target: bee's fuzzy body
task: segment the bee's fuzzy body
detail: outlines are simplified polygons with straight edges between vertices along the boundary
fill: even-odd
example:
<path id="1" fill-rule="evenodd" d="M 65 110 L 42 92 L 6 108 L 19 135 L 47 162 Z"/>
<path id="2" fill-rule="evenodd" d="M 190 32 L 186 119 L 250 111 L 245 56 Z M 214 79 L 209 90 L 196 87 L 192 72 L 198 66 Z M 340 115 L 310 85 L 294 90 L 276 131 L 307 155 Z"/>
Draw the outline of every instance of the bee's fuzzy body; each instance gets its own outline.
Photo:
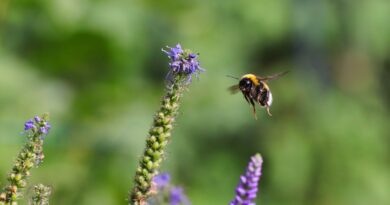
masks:
<path id="1" fill-rule="evenodd" d="M 265 77 L 259 77 L 253 74 L 246 74 L 241 77 L 239 81 L 238 85 L 234 85 L 230 87 L 231 92 L 234 93 L 240 90 L 244 96 L 245 100 L 251 105 L 252 109 L 256 119 L 256 113 L 255 104 L 259 104 L 261 107 L 265 107 L 269 116 L 272 116 L 270 112 L 270 107 L 273 101 L 273 97 L 270 89 L 266 81 L 269 80 L 274 79 L 283 75 L 288 72 L 284 72 L 282 73 L 278 73 L 274 75 Z"/>

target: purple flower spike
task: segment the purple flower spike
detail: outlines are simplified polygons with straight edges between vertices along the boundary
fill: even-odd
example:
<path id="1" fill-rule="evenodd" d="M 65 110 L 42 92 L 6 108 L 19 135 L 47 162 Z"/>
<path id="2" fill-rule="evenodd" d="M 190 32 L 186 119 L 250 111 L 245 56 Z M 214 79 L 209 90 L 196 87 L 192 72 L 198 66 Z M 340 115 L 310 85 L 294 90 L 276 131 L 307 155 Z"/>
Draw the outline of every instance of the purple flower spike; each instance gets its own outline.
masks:
<path id="1" fill-rule="evenodd" d="M 256 194 L 258 190 L 258 183 L 260 179 L 261 173 L 262 164 L 263 160 L 260 154 L 255 154 L 257 155 L 252 156 L 248 166 L 245 175 L 240 176 L 240 181 L 236 189 L 236 195 L 234 199 L 230 204 L 231 205 L 255 205 L 254 201 L 256 197 Z"/>
<path id="2" fill-rule="evenodd" d="M 35 126 L 33 120 L 29 119 L 31 120 L 26 121 L 26 123 L 24 125 L 24 129 L 25 131 L 35 128 Z"/>
<path id="3" fill-rule="evenodd" d="M 162 173 L 158 175 L 157 175 L 153 178 L 153 182 L 156 184 L 157 188 L 163 188 L 169 185 L 170 181 L 170 175 L 167 173 Z"/>
<path id="4" fill-rule="evenodd" d="M 189 50 L 185 49 L 184 51 L 179 43 L 176 46 L 172 48 L 167 46 L 169 50 L 167 51 L 163 49 L 162 50 L 163 52 L 167 54 L 170 60 L 169 66 L 171 69 L 168 74 L 167 78 L 172 82 L 173 82 L 176 76 L 180 76 L 180 77 L 184 76 L 185 81 L 184 79 L 185 84 L 187 84 L 191 82 L 192 76 L 193 73 L 197 78 L 199 73 L 204 71 L 205 70 L 200 67 L 200 63 L 197 59 L 198 55 L 193 53 Z"/>

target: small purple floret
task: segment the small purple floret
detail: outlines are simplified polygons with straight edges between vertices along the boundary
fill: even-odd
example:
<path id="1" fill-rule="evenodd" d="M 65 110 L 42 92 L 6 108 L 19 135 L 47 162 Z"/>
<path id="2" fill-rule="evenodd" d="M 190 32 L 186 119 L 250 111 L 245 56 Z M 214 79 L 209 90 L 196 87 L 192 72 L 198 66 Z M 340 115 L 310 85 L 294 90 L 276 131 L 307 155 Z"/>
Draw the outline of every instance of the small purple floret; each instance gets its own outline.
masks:
<path id="1" fill-rule="evenodd" d="M 40 132 L 44 134 L 47 134 L 48 132 L 48 128 L 46 127 L 40 127 Z"/>
<path id="2" fill-rule="evenodd" d="M 40 123 L 41 122 L 41 118 L 39 116 L 35 116 L 34 119 L 36 123 Z"/>
<path id="3" fill-rule="evenodd" d="M 189 53 L 189 58 L 191 58 L 192 59 L 197 57 L 197 55 L 192 53 L 190 55 Z"/>
<path id="4" fill-rule="evenodd" d="M 254 200 L 255 200 L 258 189 L 258 183 L 260 179 L 261 174 L 262 162 L 263 162 L 262 158 L 259 154 L 255 154 L 257 155 L 251 157 L 251 160 L 248 165 L 245 175 L 240 176 L 240 181 L 236 189 L 236 195 L 233 201 L 231 201 L 230 205 L 255 205 Z"/>
<path id="5" fill-rule="evenodd" d="M 162 188 L 167 186 L 168 184 L 169 186 L 170 180 L 170 175 L 167 173 L 162 173 L 158 175 L 157 175 L 153 178 L 153 182 L 156 184 L 157 188 Z"/>
<path id="6" fill-rule="evenodd" d="M 187 198 L 183 192 L 183 189 L 179 187 L 173 187 L 170 192 L 170 205 L 178 205 L 183 204 L 188 205 L 190 204 Z"/>
<path id="7" fill-rule="evenodd" d="M 39 126 L 40 126 L 40 132 L 45 135 L 47 135 L 51 127 L 51 126 L 48 122 L 44 121 L 45 122 L 41 122 Z"/>
<path id="8" fill-rule="evenodd" d="M 173 186 L 170 182 L 170 175 L 167 173 L 162 173 L 153 177 L 153 183 L 156 188 L 157 195 L 150 198 L 148 204 L 151 205 L 157 205 L 162 204 L 162 203 L 161 199 L 166 203 L 163 203 L 163 204 L 176 205 L 190 205 L 190 203 L 182 188 L 180 187 Z"/>
<path id="9" fill-rule="evenodd" d="M 24 125 L 24 129 L 25 131 L 35 128 L 35 126 L 33 120 L 29 119 L 31 120 L 26 121 Z"/>
<path id="10" fill-rule="evenodd" d="M 173 48 L 166 46 L 171 50 L 167 51 L 166 52 L 163 48 L 162 50 L 163 52 L 167 54 L 169 58 L 173 61 L 175 61 L 179 60 L 180 56 L 183 52 L 183 51 L 180 44 L 177 44 L 176 47 L 171 47 Z"/>

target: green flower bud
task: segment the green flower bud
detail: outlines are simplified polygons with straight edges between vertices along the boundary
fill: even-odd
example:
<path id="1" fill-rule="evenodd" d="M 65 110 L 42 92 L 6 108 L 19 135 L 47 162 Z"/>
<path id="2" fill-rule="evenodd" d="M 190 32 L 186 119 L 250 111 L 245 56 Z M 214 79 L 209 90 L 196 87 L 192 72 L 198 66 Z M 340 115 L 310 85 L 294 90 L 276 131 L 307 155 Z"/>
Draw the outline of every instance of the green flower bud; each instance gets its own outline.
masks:
<path id="1" fill-rule="evenodd" d="M 149 141 L 153 143 L 156 142 L 157 138 L 155 136 L 151 136 L 149 139 Z"/>
<path id="2" fill-rule="evenodd" d="M 153 162 L 149 161 L 146 165 L 146 166 L 148 170 L 152 170 L 153 166 Z"/>
<path id="3" fill-rule="evenodd" d="M 19 173 L 15 175 L 14 178 L 14 179 L 18 181 L 22 179 L 22 175 Z"/>
<path id="4" fill-rule="evenodd" d="M 144 176 L 150 173 L 148 169 L 144 168 L 142 172 L 143 177 Z"/>
<path id="5" fill-rule="evenodd" d="M 157 169 L 160 165 L 161 160 L 159 160 L 154 163 L 153 164 L 152 168 L 155 169 Z"/>
<path id="6" fill-rule="evenodd" d="M 161 156 L 160 152 L 154 152 L 152 156 L 154 160 L 159 159 Z"/>
<path id="7" fill-rule="evenodd" d="M 173 128 L 172 124 L 169 124 L 165 126 L 165 131 L 167 132 L 173 129 Z"/>
<path id="8" fill-rule="evenodd" d="M 150 187 L 149 183 L 144 182 L 144 183 L 139 184 L 141 185 L 141 190 L 145 191 L 144 192 L 148 190 Z"/>
<path id="9" fill-rule="evenodd" d="M 22 188 L 26 187 L 27 183 L 26 180 L 20 180 L 16 182 L 17 187 Z"/>
<path id="10" fill-rule="evenodd" d="M 30 161 L 26 161 L 25 166 L 27 169 L 30 169 L 35 165 L 34 162 L 33 162 L 29 160 Z"/>
<path id="11" fill-rule="evenodd" d="M 143 176 L 139 176 L 137 180 L 137 182 L 141 184 L 141 183 L 145 182 L 145 178 Z"/>
<path id="12" fill-rule="evenodd" d="M 145 163 L 149 162 L 151 158 L 148 156 L 144 156 L 143 161 Z M 153 150 L 150 150 L 150 152 L 153 152 Z"/>
<path id="13" fill-rule="evenodd" d="M 28 152 L 27 154 L 26 152 L 27 158 L 31 158 L 35 156 L 35 154 L 34 153 Z M 32 146 L 32 148 L 33 148 L 33 147 Z"/>
<path id="14" fill-rule="evenodd" d="M 146 149 L 146 152 L 148 156 L 149 158 L 149 156 L 153 156 L 154 152 L 152 149 L 148 149 L 147 151 Z"/>
<path id="15" fill-rule="evenodd" d="M 155 150 L 159 148 L 160 146 L 158 142 L 154 142 L 156 143 L 153 143 L 152 148 Z M 152 152 L 151 156 L 153 154 Z"/>
<path id="16" fill-rule="evenodd" d="M 145 175 L 146 182 L 147 181 L 148 181 L 152 179 L 153 178 L 152 174 L 149 174 L 149 173 Z"/>
<path id="17" fill-rule="evenodd" d="M 17 195 L 16 194 L 12 194 L 11 197 L 12 204 L 14 203 L 18 204 L 16 203 L 17 197 Z"/>
<path id="18" fill-rule="evenodd" d="M 157 116 L 158 116 L 159 119 L 164 119 L 165 116 L 163 112 L 159 112 Z"/>
<path id="19" fill-rule="evenodd" d="M 162 134 L 158 136 L 158 140 L 160 143 L 164 142 L 167 138 L 167 134 Z"/>
<path id="20" fill-rule="evenodd" d="M 160 146 L 162 149 L 165 148 L 168 143 L 169 142 L 165 141 L 161 143 Z"/>

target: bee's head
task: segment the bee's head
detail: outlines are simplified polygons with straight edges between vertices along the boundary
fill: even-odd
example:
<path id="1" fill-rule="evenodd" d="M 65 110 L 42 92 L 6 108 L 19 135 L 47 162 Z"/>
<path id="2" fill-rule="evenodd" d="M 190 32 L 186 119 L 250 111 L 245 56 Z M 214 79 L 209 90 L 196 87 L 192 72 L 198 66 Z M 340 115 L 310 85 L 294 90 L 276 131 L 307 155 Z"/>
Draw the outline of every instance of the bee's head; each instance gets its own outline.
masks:
<path id="1" fill-rule="evenodd" d="M 249 92 L 251 89 L 253 85 L 253 83 L 251 79 L 249 78 L 242 78 L 239 83 L 239 87 L 242 92 Z"/>

